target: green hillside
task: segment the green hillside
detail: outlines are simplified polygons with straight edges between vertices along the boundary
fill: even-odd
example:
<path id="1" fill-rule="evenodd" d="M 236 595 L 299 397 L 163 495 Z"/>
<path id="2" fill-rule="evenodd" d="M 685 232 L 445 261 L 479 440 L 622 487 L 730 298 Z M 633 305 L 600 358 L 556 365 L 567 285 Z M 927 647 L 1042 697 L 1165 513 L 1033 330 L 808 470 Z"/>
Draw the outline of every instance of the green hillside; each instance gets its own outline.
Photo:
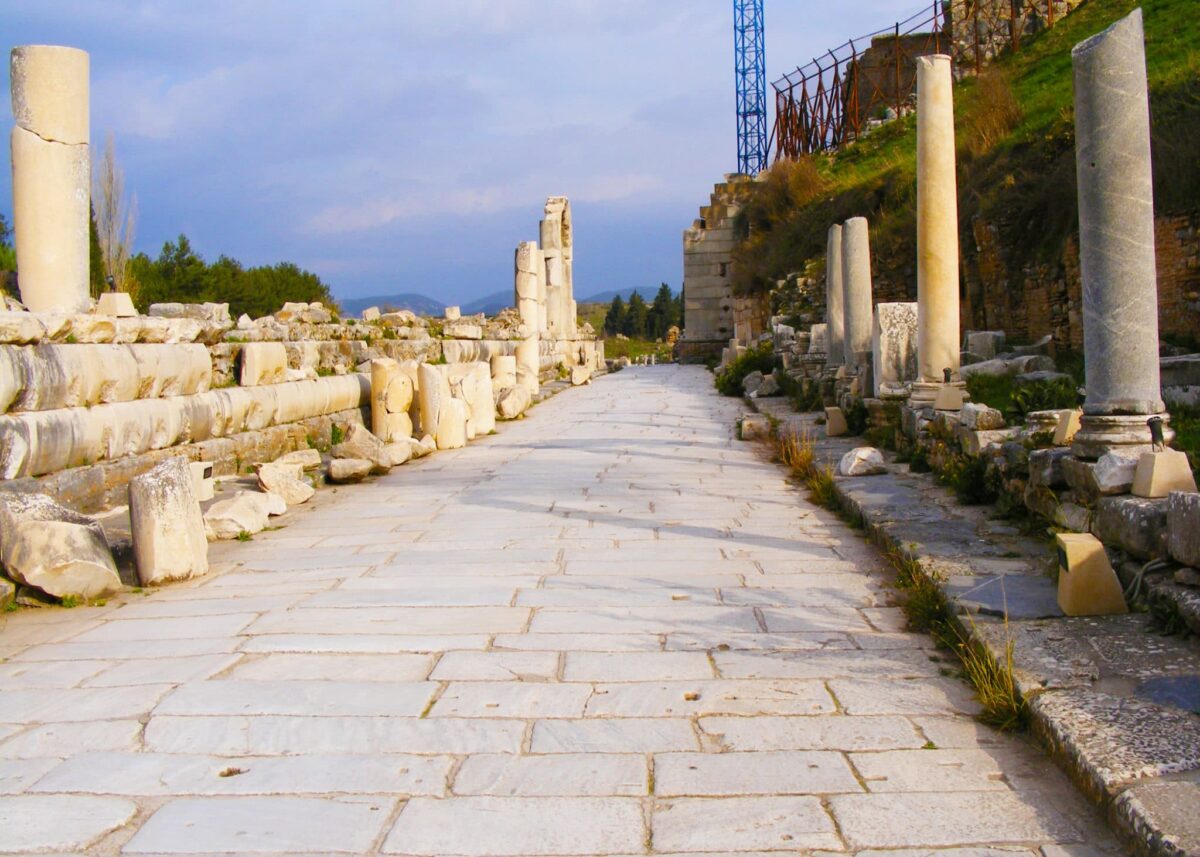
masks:
<path id="1" fill-rule="evenodd" d="M 967 239 L 973 217 L 980 215 L 1001 227 L 1001 240 L 1033 262 L 1058 259 L 1066 240 L 1077 231 L 1072 94 L 1071 47 L 1141 5 L 1145 19 L 1153 133 L 1156 210 L 1161 214 L 1179 214 L 1200 208 L 1200 163 L 1196 142 L 1200 137 L 1200 21 L 1196 0 L 1090 0 L 1054 28 L 1026 42 L 1021 51 L 1001 59 L 980 77 L 966 80 L 955 87 L 961 234 Z M 876 278 L 892 282 L 915 282 L 916 188 L 915 117 L 911 115 L 883 127 L 838 154 L 817 155 L 773 166 L 738 220 L 743 242 L 736 256 L 735 289 L 741 293 L 763 292 L 789 273 L 821 266 L 828 225 L 856 216 L 870 217 Z"/>

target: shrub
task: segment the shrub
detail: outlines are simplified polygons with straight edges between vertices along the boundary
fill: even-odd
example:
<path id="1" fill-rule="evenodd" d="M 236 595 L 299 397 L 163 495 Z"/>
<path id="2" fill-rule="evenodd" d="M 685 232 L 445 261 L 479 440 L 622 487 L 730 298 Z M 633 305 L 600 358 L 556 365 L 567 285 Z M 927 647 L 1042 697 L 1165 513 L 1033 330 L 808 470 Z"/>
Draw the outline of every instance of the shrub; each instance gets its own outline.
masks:
<path id="1" fill-rule="evenodd" d="M 1079 394 L 1074 380 L 1068 377 L 1058 377 L 1021 384 L 1013 389 L 1011 410 L 1017 417 L 1023 417 L 1028 413 L 1043 410 L 1076 408 L 1079 402 Z"/>
<path id="2" fill-rule="evenodd" d="M 771 344 L 767 343 L 756 348 L 752 348 L 733 360 L 725 369 L 717 373 L 715 379 L 715 386 L 722 395 L 731 396 L 742 396 L 742 382 L 746 376 L 758 370 L 765 375 L 774 371 L 777 360 Z"/>
<path id="3" fill-rule="evenodd" d="M 992 472 L 987 457 L 973 457 L 952 452 L 946 459 L 938 474 L 938 479 L 951 488 L 960 502 L 969 505 L 985 505 L 995 503 L 1000 494 L 995 476 Z"/>

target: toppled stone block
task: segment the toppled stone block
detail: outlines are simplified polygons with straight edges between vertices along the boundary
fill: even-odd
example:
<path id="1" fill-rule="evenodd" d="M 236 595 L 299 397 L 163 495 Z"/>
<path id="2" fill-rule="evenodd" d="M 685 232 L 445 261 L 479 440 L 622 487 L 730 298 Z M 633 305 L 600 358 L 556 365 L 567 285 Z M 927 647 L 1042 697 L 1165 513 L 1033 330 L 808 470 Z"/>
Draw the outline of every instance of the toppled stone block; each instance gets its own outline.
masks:
<path id="1" fill-rule="evenodd" d="M 1059 412 L 1058 420 L 1054 430 L 1053 439 L 1054 446 L 1069 446 L 1080 428 L 1082 411 L 1075 409 L 1067 409 Z"/>
<path id="2" fill-rule="evenodd" d="M 295 321 L 313 324 L 322 324 L 329 323 L 332 319 L 332 314 L 319 302 L 306 303 L 302 302 L 285 302 L 282 308 L 273 315 L 276 320 L 282 322 L 291 322 Z"/>
<path id="3" fill-rule="evenodd" d="M 447 338 L 469 340 L 482 340 L 482 329 L 480 325 L 460 321 L 445 324 L 443 332 Z"/>
<path id="4" fill-rule="evenodd" d="M 1113 451 L 1100 457 L 1092 471 L 1098 493 L 1103 496 L 1128 493 L 1132 487 L 1140 455 L 1140 452 L 1128 453 Z"/>
<path id="5" fill-rule="evenodd" d="M 1168 549 L 1171 558 L 1186 566 L 1200 568 L 1200 493 L 1190 492 L 1173 492 L 1168 496 L 1167 509 Z"/>
<path id="6" fill-rule="evenodd" d="M 467 425 L 469 417 L 469 410 L 466 402 L 460 399 L 452 398 L 444 402 L 440 409 L 435 437 L 438 450 L 444 450 L 461 448 L 467 445 Z"/>
<path id="7" fill-rule="evenodd" d="M 458 306 L 447 306 L 444 310 L 444 319 L 451 322 L 461 320 L 461 308 Z"/>
<path id="8" fill-rule="evenodd" d="M 1005 331 L 966 331 L 964 338 L 964 350 L 978 355 L 985 360 L 993 359 L 1005 350 L 1006 336 Z"/>
<path id="9" fill-rule="evenodd" d="M 47 334 L 46 328 L 41 319 L 41 314 L 17 311 L 2 311 L 0 315 L 0 343 L 22 345 L 41 341 Z"/>
<path id="10" fill-rule="evenodd" d="M 1062 487 L 1066 485 L 1066 479 L 1063 469 L 1063 461 L 1072 456 L 1069 448 L 1034 449 L 1028 453 L 1029 482 L 1030 486 L 1050 488 Z"/>
<path id="11" fill-rule="evenodd" d="M 959 425 L 956 433 L 959 438 L 961 447 L 966 454 L 972 456 L 979 456 L 992 447 L 998 447 L 1016 437 L 1020 430 L 1015 428 L 984 431 L 974 431 Z"/>
<path id="12" fill-rule="evenodd" d="M 107 540 L 100 525 L 93 520 L 61 505 L 47 495 L 0 492 L 0 561 L 13 579 L 56 597 L 75 595 L 90 598 L 118 590 L 120 584 Z M 67 526 L 50 528 L 50 524 Z"/>
<path id="13" fill-rule="evenodd" d="M 1005 428 L 1005 420 L 1003 414 L 998 410 L 983 404 L 968 402 L 962 406 L 959 419 L 964 426 L 975 431 L 989 431 Z"/>
<path id="14" fill-rule="evenodd" d="M 378 321 L 381 317 L 381 312 L 378 306 L 372 306 L 364 309 L 361 313 L 360 317 L 362 321 L 367 322 Z"/>
<path id="15" fill-rule="evenodd" d="M 773 375 L 768 375 L 763 378 L 761 383 L 755 391 L 749 395 L 753 398 L 764 398 L 781 395 L 781 390 L 779 384 Z"/>
<path id="16" fill-rule="evenodd" d="M 825 432 L 827 437 L 831 437 L 842 436 L 848 433 L 849 428 L 841 407 L 825 407 Z"/>
<path id="17" fill-rule="evenodd" d="M 241 361 L 240 386 L 249 387 L 281 383 L 288 368 L 287 351 L 281 342 L 246 343 L 242 348 L 240 356 Z"/>
<path id="18" fill-rule="evenodd" d="M 308 448 L 288 453 L 276 459 L 274 463 L 284 465 L 297 465 L 303 470 L 307 471 L 316 469 L 321 466 L 321 455 L 316 449 Z"/>
<path id="19" fill-rule="evenodd" d="M 490 365 L 494 389 L 500 391 L 516 386 L 517 381 L 517 367 L 515 355 L 496 355 L 491 358 Z"/>
<path id="20" fill-rule="evenodd" d="M 215 325 L 233 327 L 228 303 L 206 303 L 157 303 L 150 306 L 147 315 L 152 317 L 171 318 L 188 318 Z M 248 324 L 250 320 L 248 316 L 242 316 Z"/>
<path id="21" fill-rule="evenodd" d="M 882 474 L 888 472 L 882 453 L 877 449 L 870 447 L 861 447 L 850 451 L 841 458 L 838 467 L 838 474 L 845 476 L 866 476 Z"/>
<path id="22" fill-rule="evenodd" d="M 1165 555 L 1167 544 L 1167 499 L 1156 500 L 1125 496 L 1121 497 L 1104 497 L 1097 501 L 1090 531 L 1104 543 L 1118 548 L 1138 558 L 1149 559 Z"/>
<path id="23" fill-rule="evenodd" d="M 771 428 L 770 423 L 765 415 L 754 413 L 743 415 L 739 422 L 740 432 L 740 439 L 744 441 L 761 440 L 769 437 Z"/>
<path id="24" fill-rule="evenodd" d="M 331 460 L 327 476 L 332 483 L 341 484 L 360 482 L 370 475 L 375 468 L 374 464 L 370 461 L 362 459 L 343 458 Z"/>
<path id="25" fill-rule="evenodd" d="M 239 491 L 234 497 L 214 503 L 203 516 L 207 539 L 212 540 L 228 540 L 237 538 L 242 533 L 253 535 L 265 529 L 272 509 L 277 508 L 268 497 L 272 495 L 249 491 Z"/>
<path id="26" fill-rule="evenodd" d="M 343 441 L 332 448 L 331 454 L 334 459 L 354 459 L 371 461 L 374 473 L 387 473 L 391 466 L 391 455 L 387 452 L 385 444 L 364 426 L 353 422 L 347 429 Z"/>
<path id="27" fill-rule="evenodd" d="M 501 391 L 497 398 L 496 408 L 499 418 L 506 420 L 512 420 L 521 416 L 528 408 L 533 400 L 528 387 L 520 384 Z"/>
<path id="28" fill-rule="evenodd" d="M 410 437 L 409 439 L 393 443 L 387 444 L 385 448 L 389 455 L 392 467 L 403 465 L 413 458 L 413 451 Z"/>
<path id="29" fill-rule="evenodd" d="M 308 501 L 315 493 L 315 487 L 303 478 L 303 467 L 298 464 L 288 464 L 276 462 L 259 465 L 257 472 L 257 482 L 264 491 L 281 497 L 288 506 L 299 505 Z"/>
<path id="30" fill-rule="evenodd" d="M 762 372 L 756 370 L 745 375 L 741 383 L 742 390 L 745 395 L 752 396 L 757 392 L 764 382 L 765 378 Z"/>
<path id="31" fill-rule="evenodd" d="M 129 507 L 135 564 L 138 578 L 144 586 L 201 576 L 208 572 L 208 544 L 199 502 L 194 491 L 191 470 L 183 457 L 169 459 L 129 482 Z"/>

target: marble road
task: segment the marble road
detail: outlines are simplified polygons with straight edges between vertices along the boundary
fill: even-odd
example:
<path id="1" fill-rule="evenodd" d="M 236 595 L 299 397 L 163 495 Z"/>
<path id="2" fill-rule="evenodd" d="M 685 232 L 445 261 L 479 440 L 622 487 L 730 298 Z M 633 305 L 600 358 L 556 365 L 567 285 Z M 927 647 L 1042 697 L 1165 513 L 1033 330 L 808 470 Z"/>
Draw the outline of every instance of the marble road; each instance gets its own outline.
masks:
<path id="1" fill-rule="evenodd" d="M 734 439 L 741 402 L 717 397 L 703 368 L 663 366 L 631 369 L 555 397 L 473 446 L 413 463 L 369 484 L 326 490 L 250 542 L 213 545 L 214 573 L 203 580 L 123 596 L 103 606 L 11 613 L 0 630 L 0 853 L 175 855 L 731 855 L 902 852 L 1052 857 L 1118 853 L 1099 818 L 1033 746 L 976 724 L 974 695 L 924 636 L 906 633 L 880 557 L 854 530 L 807 502 L 759 446 Z"/>

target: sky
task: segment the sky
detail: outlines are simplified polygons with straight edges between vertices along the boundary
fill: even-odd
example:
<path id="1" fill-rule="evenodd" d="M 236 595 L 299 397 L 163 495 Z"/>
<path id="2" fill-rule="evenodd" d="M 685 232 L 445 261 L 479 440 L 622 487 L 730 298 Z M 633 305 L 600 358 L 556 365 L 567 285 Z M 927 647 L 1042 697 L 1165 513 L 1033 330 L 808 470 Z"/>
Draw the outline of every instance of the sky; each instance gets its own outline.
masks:
<path id="1" fill-rule="evenodd" d="M 62 44 L 91 53 L 91 134 L 96 154 L 110 133 L 139 209 L 135 249 L 156 256 L 164 243 L 183 232 L 206 259 L 229 255 L 249 265 L 291 261 L 319 274 L 338 298 L 418 292 L 450 304 L 512 288 L 512 255 L 517 242 L 534 239 L 547 195 L 569 196 L 575 225 L 575 296 L 637 286 L 652 293 L 662 281 L 678 289 L 682 273 L 681 237 L 721 176 L 737 168 L 731 0 L 30 0 L 0 0 L 0 29 L 9 44 Z M 876 30 L 929 4 L 918 0 L 765 0 L 767 73 L 770 81 L 852 36 Z M 0 169 L 0 211 L 11 221 L 11 173 Z M 11 105 L 0 98 L 0 118 L 11 129 Z"/>

